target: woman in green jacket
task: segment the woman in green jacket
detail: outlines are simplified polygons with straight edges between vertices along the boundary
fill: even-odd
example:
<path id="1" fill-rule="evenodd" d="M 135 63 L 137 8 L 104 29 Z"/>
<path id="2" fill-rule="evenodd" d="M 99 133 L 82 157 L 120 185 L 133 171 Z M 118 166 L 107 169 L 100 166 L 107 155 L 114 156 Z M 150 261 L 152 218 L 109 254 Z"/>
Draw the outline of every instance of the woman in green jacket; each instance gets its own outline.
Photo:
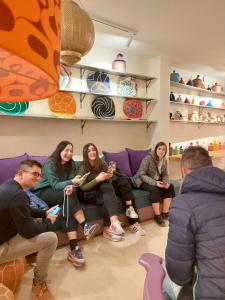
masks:
<path id="1" fill-rule="evenodd" d="M 86 222 L 84 214 L 79 202 L 76 192 L 75 187 L 78 186 L 84 182 L 84 178 L 78 175 L 76 175 L 77 171 L 76 165 L 72 158 L 73 154 L 73 144 L 68 141 L 61 141 L 57 146 L 54 152 L 50 156 L 44 165 L 42 172 L 42 178 L 34 189 L 34 193 L 47 203 L 49 207 L 59 205 L 62 209 L 62 214 L 66 221 L 65 227 L 67 227 L 66 231 L 70 230 L 70 223 L 74 223 L 74 219 L 70 222 L 70 218 L 74 218 L 83 228 L 85 237 L 88 239 L 98 230 L 98 224 L 93 225 Z M 82 265 L 84 262 L 83 256 L 77 243 L 77 231 L 71 232 L 70 245 L 72 250 L 69 254 L 68 259 L 72 261 L 75 257 Z M 71 191 L 68 194 L 67 191 Z"/>

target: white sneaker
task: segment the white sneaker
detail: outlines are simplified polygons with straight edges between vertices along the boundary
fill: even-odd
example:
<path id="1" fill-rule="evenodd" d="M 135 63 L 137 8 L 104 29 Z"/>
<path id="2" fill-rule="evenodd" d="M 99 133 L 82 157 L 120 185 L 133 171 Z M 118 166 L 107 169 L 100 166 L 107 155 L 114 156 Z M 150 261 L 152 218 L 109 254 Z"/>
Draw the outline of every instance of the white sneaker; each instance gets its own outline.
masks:
<path id="1" fill-rule="evenodd" d="M 130 218 L 138 219 L 138 216 L 133 207 L 134 206 L 130 206 L 130 207 L 126 209 L 126 216 Z"/>
<path id="2" fill-rule="evenodd" d="M 129 226 L 131 231 L 136 234 L 140 236 L 142 236 L 146 235 L 146 233 L 139 223 L 137 222 L 134 224 Z"/>
<path id="3" fill-rule="evenodd" d="M 110 225 L 110 226 L 108 231 L 113 234 L 120 235 L 124 234 L 125 233 L 122 227 L 121 228 L 121 223 L 118 221 L 115 222 Z"/>

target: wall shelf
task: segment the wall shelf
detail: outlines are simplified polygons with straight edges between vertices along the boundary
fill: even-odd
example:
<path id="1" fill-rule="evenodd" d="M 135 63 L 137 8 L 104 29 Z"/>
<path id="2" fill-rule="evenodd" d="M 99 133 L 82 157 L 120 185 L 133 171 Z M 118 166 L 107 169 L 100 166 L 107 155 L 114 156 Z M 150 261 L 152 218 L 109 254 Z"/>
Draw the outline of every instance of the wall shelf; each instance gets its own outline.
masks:
<path id="1" fill-rule="evenodd" d="M 179 83 L 172 81 L 170 81 L 170 85 L 176 87 L 189 90 L 198 91 L 198 92 L 208 94 L 221 96 L 225 97 L 225 93 L 219 93 L 211 91 L 204 89 L 191 86 Z"/>
<path id="2" fill-rule="evenodd" d="M 189 121 L 181 120 L 170 120 L 170 122 L 182 123 L 186 124 L 193 123 L 198 125 L 199 124 L 214 125 L 221 125 L 225 126 L 225 123 L 223 122 L 212 122 L 196 121 L 191 121 L 187 120 Z"/>
<path id="3" fill-rule="evenodd" d="M 225 157 L 225 150 L 218 150 L 216 151 L 209 151 L 209 155 L 213 158 L 218 158 Z M 169 160 L 176 161 L 180 161 L 182 156 L 181 154 L 179 154 L 175 155 L 169 156 Z"/>
<path id="4" fill-rule="evenodd" d="M 225 110 L 225 108 L 214 107 L 206 106 L 201 105 L 191 104 L 180 102 L 174 101 L 170 101 L 171 104 L 180 105 L 191 106 L 201 108 L 214 109 L 221 110 Z"/>

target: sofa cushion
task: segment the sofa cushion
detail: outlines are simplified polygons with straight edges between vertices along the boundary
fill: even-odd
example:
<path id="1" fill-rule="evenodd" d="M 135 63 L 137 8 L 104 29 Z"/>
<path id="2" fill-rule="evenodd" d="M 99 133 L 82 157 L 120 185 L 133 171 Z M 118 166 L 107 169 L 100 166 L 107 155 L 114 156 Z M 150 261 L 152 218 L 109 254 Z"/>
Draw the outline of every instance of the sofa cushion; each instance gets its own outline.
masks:
<path id="1" fill-rule="evenodd" d="M 30 155 L 29 154 L 28 159 L 33 160 L 35 160 L 42 164 L 42 167 L 48 158 L 48 156 L 34 156 Z"/>
<path id="2" fill-rule="evenodd" d="M 26 153 L 24 154 L 16 157 L 6 158 L 0 159 L 0 184 L 9 179 L 12 179 L 14 176 L 16 172 L 16 170 L 20 162 L 24 160 L 28 159 L 28 155 Z"/>
<path id="3" fill-rule="evenodd" d="M 123 173 L 130 177 L 132 176 L 129 163 L 128 153 L 126 150 L 121 152 L 115 153 L 114 153 L 103 151 L 102 152 L 105 157 L 107 162 L 111 161 L 115 161 L 116 163 L 117 168 Z"/>
<path id="4" fill-rule="evenodd" d="M 126 149 L 128 153 L 130 168 L 133 177 L 133 175 L 137 172 L 142 161 L 144 157 L 148 154 L 149 154 L 150 149 L 142 150 L 135 150 L 127 148 Z"/>

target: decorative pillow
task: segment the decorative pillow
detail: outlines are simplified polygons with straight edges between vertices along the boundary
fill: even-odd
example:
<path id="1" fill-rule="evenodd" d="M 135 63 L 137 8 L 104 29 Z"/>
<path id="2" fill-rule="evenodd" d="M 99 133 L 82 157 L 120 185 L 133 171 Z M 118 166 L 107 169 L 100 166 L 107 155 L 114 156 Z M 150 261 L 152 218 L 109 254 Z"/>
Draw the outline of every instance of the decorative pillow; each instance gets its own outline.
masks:
<path id="1" fill-rule="evenodd" d="M 128 153 L 126 150 L 121 152 L 116 153 L 112 153 L 104 151 L 102 152 L 105 157 L 107 162 L 111 161 L 115 161 L 116 163 L 117 168 L 123 173 L 130 177 L 132 176 L 129 163 Z"/>
<path id="2" fill-rule="evenodd" d="M 29 154 L 28 159 L 32 160 L 36 160 L 37 161 L 41 164 L 42 164 L 42 167 L 48 158 L 48 156 L 34 156 L 30 155 Z"/>
<path id="3" fill-rule="evenodd" d="M 151 149 L 141 150 L 135 150 L 127 148 L 126 149 L 126 150 L 128 153 L 130 168 L 132 175 L 132 176 L 137 172 L 144 157 L 149 153 Z"/>
<path id="4" fill-rule="evenodd" d="M 16 172 L 18 166 L 21 161 L 28 159 L 28 156 L 25 152 L 23 155 L 15 157 L 7 158 L 0 159 L 0 184 L 4 182 L 9 179 L 12 179 L 14 176 Z"/>

